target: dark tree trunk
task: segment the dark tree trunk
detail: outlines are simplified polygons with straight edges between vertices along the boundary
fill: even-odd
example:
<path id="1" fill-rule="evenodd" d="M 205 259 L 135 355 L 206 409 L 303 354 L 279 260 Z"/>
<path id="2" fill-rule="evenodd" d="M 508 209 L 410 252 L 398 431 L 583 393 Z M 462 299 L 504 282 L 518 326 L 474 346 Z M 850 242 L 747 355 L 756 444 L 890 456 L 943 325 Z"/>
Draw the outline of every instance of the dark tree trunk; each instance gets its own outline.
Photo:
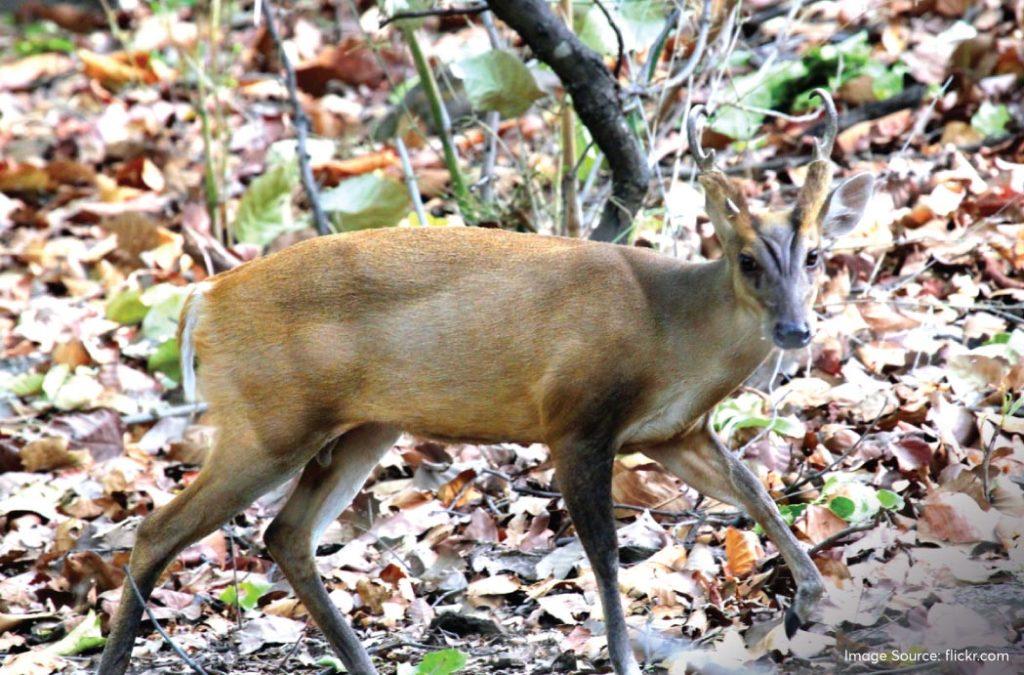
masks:
<path id="1" fill-rule="evenodd" d="M 487 0 L 492 12 L 520 35 L 537 56 L 554 70 L 570 95 L 576 112 L 607 159 L 612 172 L 613 188 L 611 197 L 604 207 L 600 222 L 589 238 L 600 241 L 616 241 L 628 230 L 647 193 L 649 180 L 649 172 L 643 150 L 628 126 L 619 101 L 617 84 L 599 55 L 581 42 L 551 10 L 544 0 Z"/>

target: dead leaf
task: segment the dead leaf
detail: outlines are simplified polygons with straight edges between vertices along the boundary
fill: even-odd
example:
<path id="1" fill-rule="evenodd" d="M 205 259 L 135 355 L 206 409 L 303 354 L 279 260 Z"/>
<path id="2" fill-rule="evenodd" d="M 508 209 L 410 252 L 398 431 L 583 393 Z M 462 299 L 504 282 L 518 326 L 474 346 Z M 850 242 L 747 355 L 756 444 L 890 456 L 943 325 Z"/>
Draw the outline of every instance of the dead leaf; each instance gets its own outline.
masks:
<path id="1" fill-rule="evenodd" d="M 493 576 L 485 577 L 477 580 L 470 583 L 467 589 L 468 596 L 474 597 L 496 595 L 506 595 L 514 592 L 520 589 L 521 585 L 512 575 L 502 574 Z"/>
<path id="2" fill-rule="evenodd" d="M 41 86 L 51 79 L 71 72 L 75 66 L 73 62 L 67 55 L 53 52 L 28 56 L 12 63 L 0 65 L 0 91 L 9 90 L 21 90 Z"/>
<path id="3" fill-rule="evenodd" d="M 327 47 L 320 52 L 314 59 L 298 64 L 295 68 L 297 84 L 302 91 L 317 97 L 322 96 L 328 92 L 328 85 L 335 80 L 354 86 L 364 85 L 373 87 L 384 81 L 385 75 L 374 55 L 362 39 L 349 37 L 340 44 Z"/>
<path id="4" fill-rule="evenodd" d="M 815 504 L 809 504 L 802 515 L 795 523 L 796 530 L 814 545 L 841 531 L 847 527 L 846 523 L 826 507 Z"/>
<path id="5" fill-rule="evenodd" d="M 122 455 L 124 451 L 123 437 L 124 427 L 119 414 L 111 409 L 103 408 L 86 413 L 77 413 L 58 416 L 51 420 L 48 429 L 51 433 L 63 435 L 70 440 L 73 447 L 87 449 L 95 461 L 101 461 Z"/>
<path id="6" fill-rule="evenodd" d="M 85 72 L 88 77 L 96 80 L 106 88 L 116 89 L 129 84 L 154 84 L 175 79 L 176 72 L 158 60 L 152 58 L 148 52 L 118 52 L 110 54 L 101 54 L 81 48 L 77 53 L 84 65 Z"/>
<path id="7" fill-rule="evenodd" d="M 740 577 L 745 576 L 755 569 L 758 561 L 764 554 L 757 535 L 750 531 L 741 531 L 731 526 L 726 530 L 725 539 L 725 546 L 727 563 L 729 572 L 734 576 Z"/>
<path id="8" fill-rule="evenodd" d="M 67 467 L 81 466 L 88 461 L 89 453 L 84 451 L 72 451 L 68 449 L 68 440 L 63 437 L 50 437 L 30 442 L 21 450 L 20 457 L 25 471 L 33 472 L 46 471 Z"/>
<path id="9" fill-rule="evenodd" d="M 945 541 L 956 543 L 972 543 L 980 541 L 996 541 L 995 528 L 999 520 L 999 514 L 995 511 L 984 512 L 974 499 L 964 493 L 937 492 L 926 498 L 922 504 L 921 515 L 918 523 L 919 535 L 922 539 Z"/>

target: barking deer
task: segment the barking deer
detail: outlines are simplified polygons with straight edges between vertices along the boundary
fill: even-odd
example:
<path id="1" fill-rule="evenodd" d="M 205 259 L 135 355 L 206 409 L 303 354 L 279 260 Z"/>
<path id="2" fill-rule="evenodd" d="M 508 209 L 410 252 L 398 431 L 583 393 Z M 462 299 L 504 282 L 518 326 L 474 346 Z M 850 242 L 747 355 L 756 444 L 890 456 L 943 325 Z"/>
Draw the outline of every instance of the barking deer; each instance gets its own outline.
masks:
<path id="1" fill-rule="evenodd" d="M 618 555 L 611 489 L 615 453 L 641 451 L 709 497 L 743 508 L 773 540 L 796 580 L 796 592 L 785 620 L 790 633 L 809 616 L 824 589 L 819 574 L 758 479 L 708 428 L 708 412 L 747 378 L 775 348 L 803 348 L 812 338 L 811 306 L 822 264 L 822 240 L 855 227 L 872 192 L 873 177 L 859 174 L 830 191 L 836 113 L 829 95 L 819 89 L 829 120 L 794 206 L 778 213 L 750 210 L 741 190 L 714 167 L 714 153 L 701 150 L 697 126 L 700 108 L 690 112 L 689 145 L 723 255 L 716 261 L 691 265 L 641 248 L 474 228 L 379 229 L 316 238 L 213 277 L 198 286 L 185 306 L 180 329 L 187 389 L 194 388 L 193 355 L 199 360 L 198 383 L 217 431 L 215 446 L 194 482 L 140 525 L 129 568 L 145 601 L 165 567 L 183 548 L 213 530 L 265 493 L 300 473 L 290 498 L 265 533 L 268 550 L 350 673 L 377 672 L 355 631 L 332 603 L 313 563 L 317 542 L 325 527 L 348 506 L 375 465 L 401 432 L 454 441 L 541 443 L 549 445 L 559 487 L 598 583 L 611 663 L 619 675 L 641 672 L 632 651 L 617 586 Z M 144 606 L 137 595 L 125 588 L 102 657 L 101 674 L 125 672 Z"/>

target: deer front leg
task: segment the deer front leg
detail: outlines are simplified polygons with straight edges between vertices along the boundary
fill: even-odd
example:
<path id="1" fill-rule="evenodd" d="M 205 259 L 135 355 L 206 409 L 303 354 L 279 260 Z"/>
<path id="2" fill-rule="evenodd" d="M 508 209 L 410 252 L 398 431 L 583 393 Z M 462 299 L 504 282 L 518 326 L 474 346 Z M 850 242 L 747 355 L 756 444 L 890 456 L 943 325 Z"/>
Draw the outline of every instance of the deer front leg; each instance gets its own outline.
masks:
<path id="1" fill-rule="evenodd" d="M 782 517 L 776 505 L 755 475 L 731 452 L 703 422 L 689 433 L 672 441 L 645 449 L 643 453 L 659 462 L 701 493 L 743 509 L 758 522 L 778 549 L 793 575 L 797 586 L 797 591 L 785 619 L 785 628 L 788 636 L 792 636 L 800 625 L 810 620 L 811 613 L 823 593 L 824 586 L 819 572 Z"/>
<path id="2" fill-rule="evenodd" d="M 559 486 L 577 533 L 595 574 L 604 615 L 609 655 L 615 672 L 619 675 L 640 675 L 640 669 L 633 655 L 619 595 L 617 576 L 619 560 L 611 490 L 614 449 L 605 442 L 573 438 L 552 444 L 552 454 Z"/>

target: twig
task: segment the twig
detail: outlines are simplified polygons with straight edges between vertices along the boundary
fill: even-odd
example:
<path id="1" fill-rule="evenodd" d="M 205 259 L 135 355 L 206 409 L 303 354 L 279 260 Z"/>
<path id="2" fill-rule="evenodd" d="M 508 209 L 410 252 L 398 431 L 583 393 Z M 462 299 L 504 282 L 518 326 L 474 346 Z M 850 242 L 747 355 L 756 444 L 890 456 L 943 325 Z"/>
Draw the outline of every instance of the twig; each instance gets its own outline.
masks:
<path id="1" fill-rule="evenodd" d="M 951 74 L 946 80 L 939 91 L 934 96 L 926 111 L 919 116 L 912 130 L 897 155 L 899 156 L 905 153 L 916 136 L 921 135 L 931 118 L 937 105 L 953 82 L 953 77 Z"/>
<path id="2" fill-rule="evenodd" d="M 405 19 L 423 18 L 434 16 L 444 17 L 464 15 L 472 15 L 484 13 L 488 10 L 487 3 L 476 5 L 472 5 L 464 7 L 436 8 L 423 10 L 398 12 L 381 20 L 378 25 L 382 28 L 393 22 Z"/>
<path id="3" fill-rule="evenodd" d="M 207 411 L 207 404 L 204 402 L 196 402 L 152 410 L 145 412 L 129 415 L 122 416 L 121 422 L 126 425 L 146 423 L 169 417 L 181 417 L 203 412 Z"/>
<path id="4" fill-rule="evenodd" d="M 207 675 L 207 672 L 187 655 L 171 638 L 165 631 L 160 624 L 146 601 L 143 597 L 132 575 L 128 565 L 124 565 L 123 568 L 132 591 L 143 608 L 148 617 L 158 632 L 164 640 L 186 665 L 200 675 Z"/>
<path id="5" fill-rule="evenodd" d="M 320 235 L 330 234 L 332 230 L 322 207 L 310 164 L 306 144 L 310 124 L 298 98 L 296 74 L 288 56 L 277 28 L 272 6 L 269 0 L 259 0 L 258 4 L 265 14 L 265 23 L 267 31 L 276 47 L 285 73 L 285 83 L 293 110 L 293 120 L 296 132 L 297 151 L 301 180 L 312 210 L 315 228 Z"/>
<path id="6" fill-rule="evenodd" d="M 788 122 L 797 123 L 809 122 L 819 117 L 820 112 L 816 109 L 814 112 L 803 115 L 792 115 L 769 109 L 751 106 L 737 102 L 722 102 L 718 107 L 730 107 L 745 111 L 781 119 Z"/>
<path id="7" fill-rule="evenodd" d="M 422 199 L 405 144 L 401 137 L 396 135 L 395 142 L 399 155 L 405 181 L 414 210 L 421 226 L 426 226 L 429 224 L 423 206 Z"/>
<path id="8" fill-rule="evenodd" d="M 808 555 L 812 557 L 818 553 L 834 546 L 849 535 L 865 531 L 872 529 L 878 525 L 877 518 L 874 518 L 864 523 L 848 527 L 828 537 L 812 547 L 807 551 Z"/>
<path id="9" fill-rule="evenodd" d="M 711 22 L 711 0 L 704 0 L 701 17 L 699 22 L 697 37 L 694 48 L 683 67 L 664 84 L 665 89 L 677 87 L 687 80 L 694 71 L 701 59 L 705 50 Z"/>
<path id="10" fill-rule="evenodd" d="M 784 494 L 785 498 L 799 493 L 797 489 L 828 472 L 854 453 L 860 446 L 868 435 L 872 433 L 884 414 L 886 408 L 886 404 L 883 400 L 880 410 L 867 429 L 857 440 L 854 444 L 821 470 L 816 471 L 790 485 Z"/>
<path id="11" fill-rule="evenodd" d="M 571 238 L 579 238 L 582 225 L 582 214 L 578 191 L 576 165 L 575 116 L 567 96 L 563 95 L 560 114 L 560 125 L 562 149 L 562 173 L 560 183 L 562 202 L 562 222 L 561 233 Z M 570 32 L 574 32 L 572 0 L 562 0 L 561 7 L 566 24 Z"/>
<path id="12" fill-rule="evenodd" d="M 307 622 L 303 627 L 297 640 L 292 645 L 287 652 L 277 664 L 277 671 L 281 672 L 285 672 L 285 667 L 287 663 L 291 658 L 296 653 L 304 638 L 309 625 L 307 618 Z"/>
<path id="13" fill-rule="evenodd" d="M 641 73 L 641 83 L 645 86 L 650 83 L 662 54 L 668 37 L 673 31 L 677 30 L 681 15 L 681 10 L 677 7 L 672 10 L 667 18 L 660 33 L 655 39 L 649 51 Z"/>
<path id="14" fill-rule="evenodd" d="M 624 40 L 620 29 L 614 20 L 611 14 L 601 0 L 593 0 L 594 3 L 602 13 L 615 34 L 617 43 L 617 57 L 615 67 L 613 72 L 616 82 L 619 78 L 625 55 Z M 572 17 L 571 12 L 567 18 L 567 23 L 572 31 Z"/>
<path id="15" fill-rule="evenodd" d="M 922 100 L 926 91 L 925 85 L 913 85 L 902 92 L 884 100 L 872 102 L 847 111 L 839 117 L 838 124 L 839 131 L 843 131 L 861 122 L 873 120 L 903 109 L 916 107 Z M 820 136 L 827 123 L 823 122 L 812 126 L 806 133 L 811 136 Z"/>
<path id="16" fill-rule="evenodd" d="M 230 524 L 222 529 L 226 532 L 229 548 L 229 553 L 231 557 L 232 569 L 232 583 L 235 595 L 235 610 L 237 627 L 240 632 L 243 628 L 243 622 L 241 602 L 241 598 L 239 588 L 237 570 L 237 558 L 236 549 L 233 531 Z"/>
<path id="17" fill-rule="evenodd" d="M 489 131 L 487 138 L 480 180 L 481 190 L 481 200 L 486 204 L 492 203 L 494 196 L 494 173 L 496 164 L 498 147 L 498 136 L 501 114 L 497 111 L 489 111 L 485 119 L 485 125 Z M 502 49 L 505 45 L 494 24 L 493 15 L 490 11 L 484 11 L 480 16 L 491 45 L 492 49 Z"/>

